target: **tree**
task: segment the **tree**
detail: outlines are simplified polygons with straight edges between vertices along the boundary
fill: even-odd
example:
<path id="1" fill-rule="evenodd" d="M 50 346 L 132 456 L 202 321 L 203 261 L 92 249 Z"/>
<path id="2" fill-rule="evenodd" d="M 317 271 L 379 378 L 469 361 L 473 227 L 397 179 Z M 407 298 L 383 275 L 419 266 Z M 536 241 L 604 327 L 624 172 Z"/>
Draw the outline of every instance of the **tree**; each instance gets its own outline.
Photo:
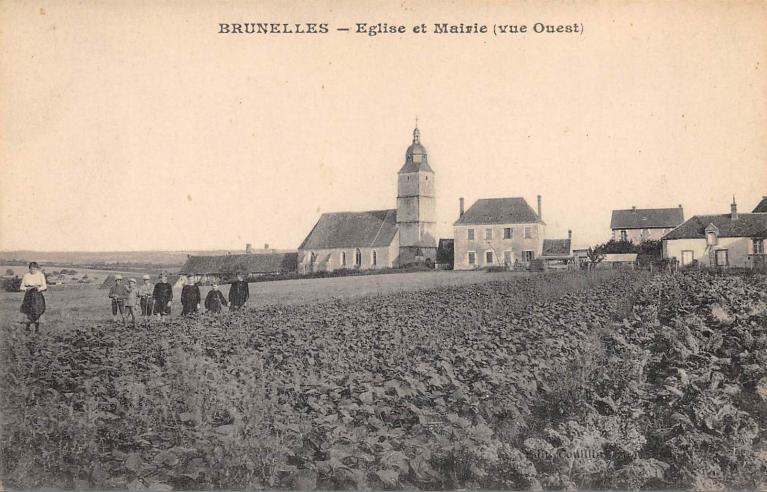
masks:
<path id="1" fill-rule="evenodd" d="M 9 268 L 7 270 L 6 268 L 5 274 L 9 276 L 13 276 L 14 274 L 14 270 Z"/>

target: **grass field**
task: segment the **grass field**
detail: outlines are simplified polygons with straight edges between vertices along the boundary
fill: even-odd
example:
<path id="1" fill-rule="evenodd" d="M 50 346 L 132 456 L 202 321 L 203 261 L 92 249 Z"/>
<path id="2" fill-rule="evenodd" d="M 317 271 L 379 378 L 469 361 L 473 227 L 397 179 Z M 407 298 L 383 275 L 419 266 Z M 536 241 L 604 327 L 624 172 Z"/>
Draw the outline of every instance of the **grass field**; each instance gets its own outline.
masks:
<path id="1" fill-rule="evenodd" d="M 248 304 L 252 307 L 275 305 L 295 305 L 408 291 L 415 291 L 432 288 L 465 285 L 525 277 L 530 274 L 509 272 L 497 273 L 474 272 L 435 271 L 393 274 L 261 282 L 249 283 L 251 298 Z M 101 281 L 90 284 L 81 284 L 62 286 L 51 286 L 46 294 L 46 313 L 43 320 L 44 326 L 52 327 L 59 326 L 63 322 L 111 320 L 110 302 L 107 297 L 108 291 L 99 287 Z M 26 318 L 18 312 L 24 293 L 4 293 L 0 294 L 0 320 L 22 321 Z M 180 313 L 180 287 L 174 290 L 173 315 Z M 211 287 L 203 286 L 201 292 L 203 300 Z M 228 285 L 221 285 L 225 297 L 228 293 Z M 98 272 L 102 278 L 110 272 Z"/>

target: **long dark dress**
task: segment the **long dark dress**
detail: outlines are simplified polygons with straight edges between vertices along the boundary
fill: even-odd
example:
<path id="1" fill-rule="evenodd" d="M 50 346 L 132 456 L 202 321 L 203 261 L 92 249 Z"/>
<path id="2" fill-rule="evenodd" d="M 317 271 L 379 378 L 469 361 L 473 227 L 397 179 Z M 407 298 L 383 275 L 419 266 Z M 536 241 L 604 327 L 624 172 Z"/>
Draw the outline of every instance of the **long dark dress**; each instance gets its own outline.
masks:
<path id="1" fill-rule="evenodd" d="M 40 317 L 45 311 L 46 308 L 45 299 L 42 293 L 35 288 L 30 288 L 25 293 L 21 308 L 21 312 L 27 315 L 30 322 L 37 323 Z"/>
<path id="2" fill-rule="evenodd" d="M 243 306 L 249 297 L 249 290 L 248 283 L 245 281 L 236 280 L 231 284 L 228 297 L 231 309 L 237 309 Z"/>
<path id="3" fill-rule="evenodd" d="M 226 306 L 227 302 L 220 290 L 212 290 L 208 292 L 205 301 L 205 306 L 206 310 L 216 313 L 220 313 L 222 310 L 222 306 Z"/>
<path id="4" fill-rule="evenodd" d="M 167 282 L 158 282 L 155 286 L 153 291 L 154 305 L 154 313 L 162 315 L 171 315 L 171 310 L 168 304 L 173 298 L 172 286 Z"/>
<path id="5" fill-rule="evenodd" d="M 181 294 L 182 311 L 182 315 L 192 314 L 197 312 L 197 307 L 201 300 L 201 295 L 199 287 L 195 284 L 190 285 L 188 284 L 183 286 Z"/>

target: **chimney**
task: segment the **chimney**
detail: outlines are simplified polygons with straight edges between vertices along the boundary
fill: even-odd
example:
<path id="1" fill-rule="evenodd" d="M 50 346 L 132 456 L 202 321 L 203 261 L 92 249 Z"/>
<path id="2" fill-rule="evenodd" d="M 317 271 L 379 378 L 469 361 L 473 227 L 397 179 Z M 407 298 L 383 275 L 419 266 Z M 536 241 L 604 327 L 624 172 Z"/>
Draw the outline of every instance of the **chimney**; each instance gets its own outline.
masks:
<path id="1" fill-rule="evenodd" d="M 459 217 L 461 217 L 464 213 L 464 199 L 465 198 L 461 197 L 459 199 Z"/>
<path id="2" fill-rule="evenodd" d="M 568 240 L 572 240 L 572 230 L 570 230 L 572 229 L 568 230 Z"/>
<path id="3" fill-rule="evenodd" d="M 737 220 L 738 218 L 737 206 L 734 195 L 733 196 L 733 201 L 731 205 L 731 219 L 733 220 Z"/>
<path id="4" fill-rule="evenodd" d="M 632 206 L 632 213 L 636 213 L 636 206 Z"/>
<path id="5" fill-rule="evenodd" d="M 268 250 L 269 248 L 269 243 L 265 243 L 264 246 L 264 250 Z"/>
<path id="6" fill-rule="evenodd" d="M 251 243 L 247 243 L 246 246 L 245 250 L 246 254 L 252 254 L 253 252 L 253 248 Z"/>
<path id="7" fill-rule="evenodd" d="M 542 220 L 542 218 L 541 195 L 537 195 L 537 213 L 539 217 L 539 220 Z"/>

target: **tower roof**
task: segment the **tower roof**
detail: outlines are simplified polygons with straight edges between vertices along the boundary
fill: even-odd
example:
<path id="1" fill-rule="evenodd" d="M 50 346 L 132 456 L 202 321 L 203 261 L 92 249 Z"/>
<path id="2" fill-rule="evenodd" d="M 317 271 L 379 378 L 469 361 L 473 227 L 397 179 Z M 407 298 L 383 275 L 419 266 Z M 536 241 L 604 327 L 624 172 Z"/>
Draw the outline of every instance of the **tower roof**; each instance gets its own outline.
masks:
<path id="1" fill-rule="evenodd" d="M 416 125 L 413 131 L 413 137 L 412 144 L 407 148 L 405 163 L 398 173 L 410 173 L 423 171 L 426 172 L 433 172 L 433 171 L 428 164 L 427 152 L 425 148 L 420 142 L 420 131 Z"/>

